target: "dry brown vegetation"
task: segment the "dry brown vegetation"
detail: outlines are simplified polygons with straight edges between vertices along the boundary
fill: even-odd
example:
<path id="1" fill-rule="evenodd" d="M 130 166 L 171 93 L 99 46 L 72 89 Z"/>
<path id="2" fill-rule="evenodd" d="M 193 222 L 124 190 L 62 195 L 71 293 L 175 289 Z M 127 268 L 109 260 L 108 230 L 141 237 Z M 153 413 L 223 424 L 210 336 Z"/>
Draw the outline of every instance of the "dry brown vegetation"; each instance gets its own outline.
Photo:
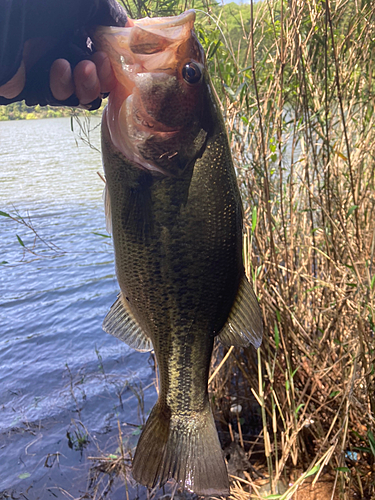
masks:
<path id="1" fill-rule="evenodd" d="M 293 468 L 316 478 L 325 471 L 332 474 L 333 489 L 340 498 L 375 498 L 374 473 L 375 444 L 374 435 L 375 398 L 374 351 L 374 250 L 375 246 L 374 191 L 374 160 L 373 145 L 375 141 L 373 64 L 375 44 L 375 5 L 371 2 L 291 0 L 287 2 L 263 2 L 250 7 L 248 24 L 243 21 L 240 45 L 229 49 L 225 60 L 234 67 L 230 87 L 222 84 L 223 107 L 229 127 L 234 158 L 245 203 L 245 263 L 248 276 L 252 279 L 264 315 L 265 335 L 259 358 L 262 367 L 258 381 L 253 353 L 231 354 L 214 387 L 217 401 L 221 403 L 233 396 L 250 401 L 249 387 L 261 406 L 263 427 L 261 434 L 272 491 L 277 494 L 277 482 L 284 477 L 288 486 Z M 225 56 L 223 52 L 210 63 L 215 69 L 216 83 L 225 83 L 220 72 Z M 295 481 L 294 486 L 276 498 L 292 498 Z M 229 411 L 220 406 L 224 421 Z M 247 415 L 245 411 L 240 416 L 246 425 Z M 221 22 L 225 33 L 225 19 L 222 15 Z"/>

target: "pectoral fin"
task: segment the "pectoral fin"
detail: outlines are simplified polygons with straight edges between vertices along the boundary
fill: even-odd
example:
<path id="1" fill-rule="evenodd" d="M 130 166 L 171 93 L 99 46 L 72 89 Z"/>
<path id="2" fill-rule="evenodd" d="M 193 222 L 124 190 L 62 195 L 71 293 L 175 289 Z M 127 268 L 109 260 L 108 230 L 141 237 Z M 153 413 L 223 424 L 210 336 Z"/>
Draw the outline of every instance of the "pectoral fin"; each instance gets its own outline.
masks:
<path id="1" fill-rule="evenodd" d="M 149 351 L 153 349 L 151 340 L 142 329 L 130 311 L 126 306 L 126 302 L 121 293 L 120 293 L 117 299 L 106 316 L 102 326 L 104 331 L 114 336 L 128 345 L 132 348 L 141 351 Z"/>
<path id="2" fill-rule="evenodd" d="M 263 324 L 261 312 L 254 292 L 245 275 L 240 284 L 238 292 L 226 323 L 218 335 L 218 339 L 225 345 L 231 345 L 247 347 L 252 343 L 255 348 L 259 348 L 261 344 L 263 331 Z"/>

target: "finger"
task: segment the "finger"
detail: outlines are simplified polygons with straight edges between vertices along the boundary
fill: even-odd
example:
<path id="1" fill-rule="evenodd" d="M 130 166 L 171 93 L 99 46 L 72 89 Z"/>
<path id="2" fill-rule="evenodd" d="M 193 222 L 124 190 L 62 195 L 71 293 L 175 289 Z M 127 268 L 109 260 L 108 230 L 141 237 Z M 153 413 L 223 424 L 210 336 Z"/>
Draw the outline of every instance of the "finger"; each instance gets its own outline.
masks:
<path id="1" fill-rule="evenodd" d="M 116 79 L 109 59 L 106 53 L 101 51 L 99 51 L 93 54 L 92 59 L 96 66 L 96 69 L 100 84 L 100 89 L 101 93 L 111 92 L 114 88 L 116 84 Z"/>
<path id="2" fill-rule="evenodd" d="M 50 85 L 51 91 L 55 99 L 63 101 L 69 98 L 74 92 L 74 87 L 71 68 L 70 64 L 67 60 L 63 59 L 58 59 L 53 62 L 51 67 L 50 74 Z"/>
<path id="3" fill-rule="evenodd" d="M 73 75 L 75 87 L 75 93 L 79 100 L 82 105 L 87 104 L 99 97 L 100 93 L 100 84 L 95 65 L 92 61 L 84 60 L 79 62 L 75 68 L 74 67 Z"/>
<path id="4" fill-rule="evenodd" d="M 25 66 L 23 61 L 22 61 L 18 70 L 16 74 L 5 84 L 0 87 L 0 96 L 4 97 L 7 99 L 12 99 L 19 95 L 23 89 L 25 84 Z"/>

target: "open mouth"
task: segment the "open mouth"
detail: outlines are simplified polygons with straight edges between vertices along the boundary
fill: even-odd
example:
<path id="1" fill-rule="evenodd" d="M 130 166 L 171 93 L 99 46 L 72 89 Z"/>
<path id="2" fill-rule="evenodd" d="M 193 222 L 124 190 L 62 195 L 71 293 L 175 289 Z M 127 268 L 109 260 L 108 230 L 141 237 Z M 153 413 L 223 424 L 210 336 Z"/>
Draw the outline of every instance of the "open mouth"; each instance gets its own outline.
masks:
<path id="1" fill-rule="evenodd" d="M 133 21 L 135 26 L 122 28 L 98 26 L 94 36 L 96 46 L 107 53 L 111 61 L 117 80 L 127 86 L 132 86 L 131 82 L 138 73 L 161 71 L 167 71 L 175 67 L 177 60 L 177 47 L 190 37 L 195 22 L 195 10 L 189 10 L 176 17 L 158 18 L 146 18 Z"/>
<path id="2" fill-rule="evenodd" d="M 187 98 L 179 83 L 183 61 L 191 56 L 192 48 L 192 35 L 195 18 L 195 10 L 190 10 L 178 16 L 162 18 L 146 18 L 133 21 L 135 25 L 123 28 L 115 27 L 98 27 L 93 36 L 96 48 L 106 52 L 110 60 L 117 82 L 116 88 L 112 91 L 103 117 L 107 122 L 108 129 L 113 145 L 128 159 L 138 164 L 142 168 L 164 172 L 157 160 L 146 160 L 143 153 L 145 145 L 152 143 L 154 149 L 163 150 L 161 143 L 166 142 L 165 148 L 169 148 L 170 140 L 177 141 L 176 136 L 186 124 L 173 119 L 173 115 L 165 104 L 174 95 L 180 96 L 182 101 Z"/>

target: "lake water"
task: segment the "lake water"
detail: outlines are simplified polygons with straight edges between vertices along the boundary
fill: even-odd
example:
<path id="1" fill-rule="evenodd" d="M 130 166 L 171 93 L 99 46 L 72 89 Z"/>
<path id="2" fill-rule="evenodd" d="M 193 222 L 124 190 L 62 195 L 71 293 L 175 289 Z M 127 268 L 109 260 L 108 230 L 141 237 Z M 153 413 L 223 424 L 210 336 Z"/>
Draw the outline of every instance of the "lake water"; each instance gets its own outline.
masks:
<path id="1" fill-rule="evenodd" d="M 147 414 L 156 399 L 153 364 L 149 354 L 138 353 L 102 331 L 101 326 L 104 317 L 118 293 L 111 240 L 101 235 L 106 235 L 102 195 L 104 183 L 96 173 L 102 170 L 100 153 L 83 143 L 71 130 L 70 118 L 44 120 L 0 122 L 0 211 L 21 216 L 30 227 L 0 215 L 0 262 L 5 262 L 0 267 L 0 496 L 12 493 L 18 497 L 22 493 L 27 498 L 77 498 L 95 486 L 88 479 L 89 469 L 93 462 L 87 457 L 116 452 L 119 421 L 128 448 L 135 445 L 143 413 Z M 90 126 L 95 128 L 89 136 L 93 146 L 100 148 L 99 118 L 92 118 Z M 113 485 L 111 498 L 125 498 L 124 484 Z M 94 475 L 100 489 L 106 487 L 106 476 Z M 131 498 L 145 494 L 134 489 Z M 144 411 L 138 402 L 144 400 Z M 33 229 L 42 240 L 36 239 Z"/>

